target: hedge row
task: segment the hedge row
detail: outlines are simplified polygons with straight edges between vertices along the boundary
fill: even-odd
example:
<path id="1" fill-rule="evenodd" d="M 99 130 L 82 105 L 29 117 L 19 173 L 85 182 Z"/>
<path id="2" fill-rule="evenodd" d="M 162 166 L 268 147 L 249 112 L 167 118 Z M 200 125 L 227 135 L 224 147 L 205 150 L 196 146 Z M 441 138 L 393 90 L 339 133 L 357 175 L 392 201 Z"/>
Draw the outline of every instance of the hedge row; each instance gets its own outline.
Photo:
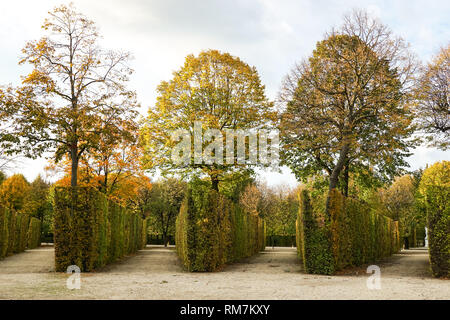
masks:
<path id="1" fill-rule="evenodd" d="M 145 246 L 146 240 L 146 220 L 131 212 L 114 202 L 107 199 L 105 195 L 92 188 L 86 187 L 77 187 L 73 188 L 57 187 L 55 191 L 54 241 L 55 245 L 55 266 L 57 271 L 65 272 L 70 265 L 77 265 L 83 272 L 88 272 L 112 262 L 128 254 L 133 253 Z"/>
<path id="2" fill-rule="evenodd" d="M 40 220 L 30 216 L 12 211 L 0 205 L 0 259 L 13 254 L 21 252 L 28 248 L 30 249 L 35 248 L 40 245 L 40 240 L 41 224 Z"/>
<path id="3" fill-rule="evenodd" d="M 176 225 L 176 233 L 175 237 L 177 252 L 184 266 L 190 271 L 214 271 L 228 263 L 234 262 L 257 253 L 265 248 L 265 229 L 263 220 L 257 216 L 245 212 L 242 208 L 214 190 L 210 190 L 207 186 L 198 185 L 194 188 L 189 187 L 177 218 Z"/>
<path id="4" fill-rule="evenodd" d="M 330 217 L 324 214 L 318 220 L 318 213 L 314 211 L 307 190 L 302 190 L 300 197 L 301 203 L 297 225 L 298 235 L 298 251 L 302 258 L 307 273 L 332 274 L 347 267 L 357 266 L 368 263 L 372 263 L 399 251 L 401 244 L 398 223 L 389 218 L 374 211 L 367 205 L 355 199 L 343 197 L 337 190 L 332 190 L 330 198 Z"/>
<path id="5" fill-rule="evenodd" d="M 442 161 L 434 164 L 425 170 L 422 176 L 419 188 L 420 192 L 424 198 L 424 202 L 427 215 L 428 231 L 429 249 L 431 269 L 433 276 L 438 277 L 450 277 L 450 161 Z"/>

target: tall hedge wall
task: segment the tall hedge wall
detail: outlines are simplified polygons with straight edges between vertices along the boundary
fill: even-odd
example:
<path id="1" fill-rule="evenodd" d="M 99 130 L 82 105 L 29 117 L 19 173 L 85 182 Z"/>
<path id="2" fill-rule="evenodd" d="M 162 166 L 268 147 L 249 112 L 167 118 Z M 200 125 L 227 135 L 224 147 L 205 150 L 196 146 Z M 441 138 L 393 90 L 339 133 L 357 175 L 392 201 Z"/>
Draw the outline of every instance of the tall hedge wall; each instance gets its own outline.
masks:
<path id="1" fill-rule="evenodd" d="M 33 249 L 39 246 L 40 246 L 41 240 L 41 222 L 38 218 L 31 217 L 27 235 L 27 248 L 29 249 Z"/>
<path id="2" fill-rule="evenodd" d="M 420 181 L 419 190 L 423 198 L 427 215 L 429 250 L 431 268 L 432 274 L 436 277 L 450 277 L 450 161 L 444 161 L 436 163 L 425 170 Z"/>
<path id="3" fill-rule="evenodd" d="M 196 188 L 189 187 L 177 218 L 176 225 L 176 233 L 175 237 L 177 252 L 184 266 L 190 271 L 215 271 L 227 263 L 234 262 L 263 250 L 265 246 L 265 236 L 264 223 L 262 219 L 246 212 L 239 206 L 217 192 L 199 184 Z"/>
<path id="4" fill-rule="evenodd" d="M 41 225 L 39 220 L 25 214 L 14 212 L 0 205 L 0 259 L 13 254 L 21 252 L 28 248 L 31 249 L 40 245 L 40 239 Z"/>
<path id="5" fill-rule="evenodd" d="M 315 212 L 311 203 L 308 191 L 302 190 L 300 197 L 301 204 L 297 223 L 298 251 L 303 261 L 307 273 L 331 274 L 346 267 L 356 266 L 368 263 L 372 263 L 399 251 L 401 244 L 398 223 L 387 217 L 376 212 L 367 205 L 357 200 L 350 198 L 345 198 L 336 190 L 331 191 L 330 204 L 330 219 L 323 213 Z"/>
<path id="6" fill-rule="evenodd" d="M 76 265 L 84 272 L 88 272 L 114 261 L 128 254 L 133 253 L 145 246 L 146 238 L 146 222 L 136 214 L 131 212 L 114 202 L 107 199 L 105 195 L 92 188 L 86 187 L 77 187 L 73 188 L 57 187 L 55 191 L 54 239 L 55 245 L 55 266 L 57 271 L 65 272 L 69 265 Z"/>
<path id="7" fill-rule="evenodd" d="M 334 271 L 333 258 L 331 248 L 329 222 L 319 218 L 315 213 L 312 206 L 309 194 L 306 190 L 302 190 L 300 194 L 300 201 L 299 212 L 297 222 L 297 250 L 299 255 L 303 262 L 306 273 L 327 274 L 332 274 Z"/>

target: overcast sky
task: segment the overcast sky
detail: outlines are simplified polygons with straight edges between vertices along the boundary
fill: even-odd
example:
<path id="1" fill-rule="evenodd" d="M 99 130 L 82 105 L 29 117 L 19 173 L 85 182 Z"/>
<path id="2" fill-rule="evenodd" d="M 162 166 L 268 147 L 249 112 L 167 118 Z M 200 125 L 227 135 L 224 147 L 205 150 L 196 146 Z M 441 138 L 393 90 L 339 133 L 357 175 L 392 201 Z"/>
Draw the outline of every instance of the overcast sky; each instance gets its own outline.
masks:
<path id="1" fill-rule="evenodd" d="M 155 90 L 160 81 L 170 79 L 172 72 L 181 66 L 185 56 L 191 53 L 196 54 L 205 49 L 218 49 L 239 57 L 247 63 L 256 67 L 266 88 L 269 99 L 275 98 L 283 77 L 295 63 L 312 52 L 316 42 L 322 39 L 325 32 L 341 23 L 342 16 L 353 8 L 364 8 L 409 42 L 412 50 L 425 62 L 450 40 L 450 1 L 392 1 L 256 0 L 196 0 L 192 1 L 170 0 L 74 0 L 75 7 L 96 22 L 103 37 L 102 44 L 105 48 L 130 50 L 135 58 L 132 65 L 135 70 L 130 86 L 137 91 L 142 107 L 141 113 L 145 115 L 148 107 L 154 105 L 156 99 Z M 26 41 L 37 39 L 42 36 L 40 27 L 49 10 L 55 6 L 70 1 L 36 0 L 0 1 L 0 48 L 1 52 L 0 67 L 0 84 L 20 84 L 20 75 L 25 75 L 30 69 L 26 66 L 17 66 L 21 51 Z M 413 170 L 439 160 L 450 160 L 450 153 L 426 148 L 418 148 L 408 160 Z M 34 179 L 38 173 L 44 173 L 45 159 L 31 161 L 27 160 L 14 171 L 24 173 L 28 180 Z M 262 175 L 271 185 L 286 182 L 292 185 L 296 180 L 287 168 L 283 174 L 266 172 Z"/>

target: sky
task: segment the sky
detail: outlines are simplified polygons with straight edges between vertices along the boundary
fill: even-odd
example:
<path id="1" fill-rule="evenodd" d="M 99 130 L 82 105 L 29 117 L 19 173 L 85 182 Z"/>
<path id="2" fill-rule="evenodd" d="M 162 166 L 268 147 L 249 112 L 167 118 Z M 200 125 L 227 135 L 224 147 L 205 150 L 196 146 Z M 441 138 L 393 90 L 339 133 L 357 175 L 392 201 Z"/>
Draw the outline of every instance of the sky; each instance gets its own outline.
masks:
<path id="1" fill-rule="evenodd" d="M 186 55 L 208 49 L 217 49 L 239 57 L 248 64 L 256 67 L 270 99 L 275 99 L 283 78 L 296 62 L 310 55 L 317 41 L 323 40 L 324 33 L 341 24 L 343 15 L 354 8 L 365 9 L 390 27 L 396 35 L 403 37 L 411 46 L 412 51 L 425 63 L 450 40 L 450 1 L 390 1 L 258 0 L 192 0 L 188 1 L 174 0 L 73 0 L 75 7 L 96 23 L 102 36 L 101 45 L 106 48 L 129 51 L 135 56 L 131 64 L 135 71 L 130 82 L 130 87 L 137 91 L 141 114 L 145 116 L 149 106 L 153 106 L 156 100 L 156 87 L 163 80 L 170 80 L 172 72 L 180 68 Z M 48 12 L 58 5 L 71 1 L 35 0 L 0 1 L 0 40 L 0 84 L 20 85 L 20 77 L 30 71 L 30 66 L 18 66 L 21 50 L 27 41 L 38 39 L 43 35 L 41 26 Z M 407 159 L 412 169 L 420 168 L 439 160 L 450 160 L 450 153 L 431 148 L 419 147 L 414 150 L 414 154 Z M 24 174 L 28 180 L 32 180 L 40 173 L 45 176 L 44 168 L 47 162 L 44 158 L 35 160 L 24 160 L 9 173 L 19 172 Z M 293 185 L 297 182 L 288 168 L 283 168 L 281 173 L 266 171 L 259 176 L 270 185 L 285 183 Z M 50 180 L 55 180 L 54 176 L 46 176 Z"/>

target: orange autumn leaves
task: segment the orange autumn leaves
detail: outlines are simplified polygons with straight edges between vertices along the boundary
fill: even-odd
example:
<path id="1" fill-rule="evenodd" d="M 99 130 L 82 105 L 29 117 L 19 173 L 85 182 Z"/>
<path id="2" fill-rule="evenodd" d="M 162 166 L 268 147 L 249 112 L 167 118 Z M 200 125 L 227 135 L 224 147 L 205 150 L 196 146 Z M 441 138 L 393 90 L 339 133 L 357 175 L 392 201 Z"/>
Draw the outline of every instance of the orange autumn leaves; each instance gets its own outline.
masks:
<path id="1" fill-rule="evenodd" d="M 142 155 L 140 147 L 135 144 L 125 144 L 113 150 L 103 149 L 99 148 L 96 152 L 92 153 L 88 159 L 86 157 L 81 160 L 78 173 L 79 178 L 78 185 L 82 187 L 94 187 L 105 193 L 108 197 L 122 204 L 129 203 L 141 188 L 151 189 L 151 185 L 150 178 L 144 175 L 144 171 L 141 166 L 140 160 Z M 65 176 L 56 182 L 56 186 L 70 186 L 71 180 L 70 172 L 71 168 L 69 159 L 65 158 L 63 162 L 57 165 L 51 164 L 46 169 L 50 171 L 63 171 Z"/>

